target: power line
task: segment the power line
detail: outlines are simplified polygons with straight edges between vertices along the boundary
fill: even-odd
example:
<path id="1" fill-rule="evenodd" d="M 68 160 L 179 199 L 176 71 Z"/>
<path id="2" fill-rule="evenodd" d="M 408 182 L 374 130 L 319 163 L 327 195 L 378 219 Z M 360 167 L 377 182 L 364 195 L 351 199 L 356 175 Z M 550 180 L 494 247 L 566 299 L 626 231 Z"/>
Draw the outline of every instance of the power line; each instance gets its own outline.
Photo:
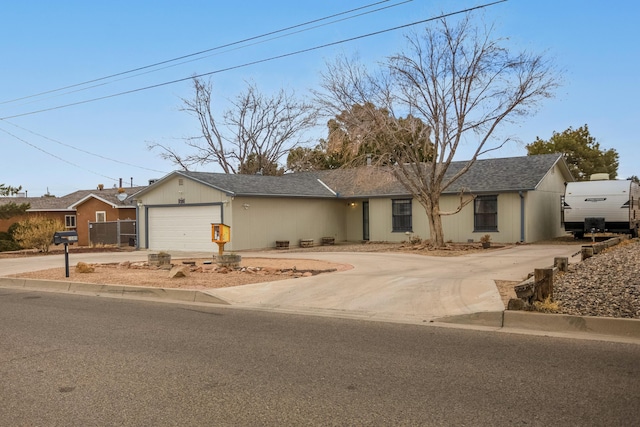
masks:
<path id="1" fill-rule="evenodd" d="M 187 60 L 162 67 L 149 70 L 117 79 L 104 82 L 103 80 L 135 72 L 141 70 L 186 58 L 203 53 L 209 52 L 231 46 L 248 41 L 255 40 L 266 37 L 270 35 L 282 32 L 305 25 L 323 20 L 329 19 L 335 16 L 356 11 L 360 8 L 312 21 L 262 35 L 210 49 L 193 54 L 147 66 L 82 83 L 77 84 L 58 89 L 48 91 L 38 94 L 20 98 L 10 101 L 0 102 L 0 106 L 11 102 L 33 98 L 46 94 L 59 92 L 63 90 L 81 86 L 95 82 L 103 81 L 103 82 L 83 87 L 65 92 L 45 98 L 36 99 L 18 105 L 21 106 L 43 101 L 49 99 L 80 92 L 148 74 L 208 58 L 213 56 L 218 55 L 268 42 L 337 23 L 370 14 L 402 5 L 414 1 L 412 0 L 404 0 L 402 2 L 364 12 L 351 16 L 339 19 L 292 32 L 252 43 L 234 47 L 224 51 L 200 57 Z M 375 3 L 364 7 L 369 7 L 379 4 Z"/>
<path id="2" fill-rule="evenodd" d="M 98 101 L 125 95 L 182 82 L 196 78 L 208 76 L 263 63 L 301 54 L 366 38 L 433 21 L 481 9 L 508 1 L 506 0 L 500 0 L 453 12 L 442 14 L 438 16 L 374 32 L 312 47 L 262 59 L 253 61 L 200 74 L 130 90 L 108 95 L 62 105 L 4 117 L 0 117 L 0 120 L 4 120 L 36 114 Z"/>
<path id="3" fill-rule="evenodd" d="M 166 172 L 137 165 L 125 162 L 120 160 L 114 159 L 82 149 L 46 136 L 30 130 L 6 120 L 4 122 L 13 126 L 20 129 L 42 138 L 58 144 L 75 150 L 98 158 L 121 164 L 143 170 L 160 173 L 166 173 Z M 22 142 L 26 143 L 31 146 L 38 149 L 40 149 L 33 144 L 31 144 L 23 140 Z M 47 154 L 51 154 L 43 150 L 39 150 Z M 14 135 L 10 134 L 10 135 L 15 137 Z"/>
<path id="4" fill-rule="evenodd" d="M 259 35 L 247 38 L 208 49 L 148 65 L 121 72 L 75 84 L 42 92 L 36 94 L 1 102 L 0 105 L 36 97 L 101 81 L 155 67 L 210 52 L 233 46 L 255 40 L 305 26 L 372 7 L 392 0 L 383 0 L 377 2 L 331 15 L 291 26 Z M 395 6 L 413 1 L 414 0 L 407 0 L 393 6 Z"/>
<path id="5" fill-rule="evenodd" d="M 75 167 L 98 176 L 112 180 L 118 183 L 118 179 L 104 175 L 98 173 L 78 165 L 58 156 L 47 151 L 19 137 L 4 129 L 0 128 L 0 131 L 5 133 L 10 136 L 35 149 L 44 153 L 56 159 Z"/>

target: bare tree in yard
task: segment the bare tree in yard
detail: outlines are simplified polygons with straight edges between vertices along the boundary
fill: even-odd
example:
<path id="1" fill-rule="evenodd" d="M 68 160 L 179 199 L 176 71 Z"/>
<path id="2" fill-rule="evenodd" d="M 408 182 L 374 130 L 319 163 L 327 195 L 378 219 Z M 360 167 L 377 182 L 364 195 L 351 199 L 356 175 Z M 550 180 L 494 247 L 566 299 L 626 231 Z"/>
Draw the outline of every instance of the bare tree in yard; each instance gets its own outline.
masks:
<path id="1" fill-rule="evenodd" d="M 472 25 L 470 15 L 454 25 L 443 19 L 436 28 L 428 28 L 421 34 L 407 35 L 407 50 L 386 59 L 377 73 L 371 73 L 352 61 L 342 58 L 329 65 L 323 76 L 323 91 L 315 94 L 324 108 L 336 114 L 349 114 L 353 105 L 365 106 L 369 103 L 390 111 L 389 119 L 376 123 L 386 129 L 389 138 L 377 146 L 379 155 L 377 164 L 391 164 L 389 171 L 425 209 L 428 219 L 432 243 L 436 246 L 444 246 L 444 238 L 441 216 L 456 214 L 475 197 L 464 194 L 465 189 L 455 188 L 460 194 L 460 202 L 455 210 L 448 212 L 440 211 L 441 194 L 454 186 L 457 179 L 469 170 L 480 155 L 501 148 L 509 139 L 499 140 L 494 135 L 499 125 L 527 115 L 558 86 L 555 70 L 542 56 L 526 53 L 512 54 L 503 44 L 504 40 L 492 38 L 492 30 Z M 446 174 L 458 149 L 465 141 L 474 145 L 473 153 L 466 165 L 454 174 Z M 395 139 L 398 133 L 412 137 L 414 144 L 409 144 L 401 138 Z M 416 123 L 425 123 L 420 130 Z M 403 120 L 399 111 L 407 115 Z M 353 120 L 362 120 L 354 115 Z"/>
<path id="2" fill-rule="evenodd" d="M 224 112 L 221 119 L 215 117 L 213 110 L 212 84 L 195 77 L 193 81 L 195 93 L 192 99 L 182 99 L 184 106 L 183 110 L 195 117 L 200 124 L 201 136 L 186 139 L 186 145 L 191 152 L 183 156 L 174 148 L 156 143 L 149 145 L 149 149 L 159 149 L 161 157 L 187 170 L 195 165 L 217 164 L 226 173 L 248 173 L 281 174 L 284 170 L 278 166 L 278 162 L 291 149 L 304 142 L 303 137 L 305 131 L 315 125 L 316 115 L 314 107 L 307 103 L 297 100 L 292 93 L 282 90 L 272 96 L 262 95 L 255 85 L 248 84 L 246 90 L 231 102 L 232 106 Z"/>

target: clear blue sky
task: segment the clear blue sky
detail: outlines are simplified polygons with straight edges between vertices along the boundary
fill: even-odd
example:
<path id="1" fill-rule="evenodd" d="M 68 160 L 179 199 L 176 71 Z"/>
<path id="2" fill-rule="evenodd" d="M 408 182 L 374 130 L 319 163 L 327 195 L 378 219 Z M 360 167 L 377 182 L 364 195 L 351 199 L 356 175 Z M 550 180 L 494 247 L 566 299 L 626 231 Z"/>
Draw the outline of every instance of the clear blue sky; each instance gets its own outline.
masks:
<path id="1" fill-rule="evenodd" d="M 475 0 L 416 0 L 385 10 L 239 49 L 225 49 L 171 63 L 171 67 L 137 72 L 93 83 L 98 86 L 81 91 L 76 87 L 35 97 L 30 96 L 179 57 L 374 3 L 374 0 L 301 2 L 280 0 L 219 2 L 209 0 L 157 1 L 24 1 L 4 2 L 2 9 L 0 31 L 2 62 L 0 69 L 0 117 L 4 118 L 181 79 L 422 20 L 436 15 L 488 3 Z M 495 157 L 526 155 L 524 145 L 540 137 L 547 140 L 554 132 L 588 124 L 591 133 L 604 148 L 614 148 L 620 155 L 619 178 L 640 174 L 637 128 L 640 118 L 638 75 L 640 67 L 640 6 L 636 1 L 601 2 L 578 0 L 511 0 L 485 9 L 478 16 L 497 25 L 497 35 L 507 37 L 513 49 L 546 52 L 564 72 L 564 83 L 554 98 L 545 102 L 536 114 L 501 132 L 518 137 L 520 141 L 491 154 Z M 23 187 L 31 197 L 47 193 L 60 196 L 79 189 L 92 189 L 101 183 L 112 188 L 122 177 L 124 184 L 145 185 L 150 178 L 158 178 L 177 168 L 146 148 L 148 141 L 179 146 L 183 137 L 198 135 L 198 123 L 180 109 L 181 99 L 192 95 L 189 80 L 140 92 L 0 121 L 0 145 L 3 154 L 0 183 Z M 285 87 L 303 96 L 316 86 L 325 62 L 340 53 L 356 54 L 370 64 L 404 48 L 401 30 L 278 60 L 212 75 L 220 110 L 243 88 L 243 81 L 250 80 L 266 93 Z M 463 161 L 467 152 L 463 148 L 458 158 Z M 219 171 L 213 165 L 199 170 Z M 398 0 L 379 5 L 388 6 L 402 2 Z"/>

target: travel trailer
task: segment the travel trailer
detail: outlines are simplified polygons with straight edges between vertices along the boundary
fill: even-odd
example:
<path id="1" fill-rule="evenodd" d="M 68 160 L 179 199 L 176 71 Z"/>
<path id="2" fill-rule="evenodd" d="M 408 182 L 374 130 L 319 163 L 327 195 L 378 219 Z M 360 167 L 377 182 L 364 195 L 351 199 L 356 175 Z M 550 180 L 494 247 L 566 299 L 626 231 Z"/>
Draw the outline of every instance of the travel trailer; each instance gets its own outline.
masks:
<path id="1" fill-rule="evenodd" d="M 605 232 L 629 234 L 637 238 L 640 225 L 640 186 L 636 182 L 629 180 L 608 180 L 606 173 L 604 178 L 600 174 L 591 177 L 591 181 L 573 182 L 567 183 L 563 202 L 563 216 L 565 230 L 573 233 L 576 238 L 583 238 L 585 233 L 594 233 Z"/>

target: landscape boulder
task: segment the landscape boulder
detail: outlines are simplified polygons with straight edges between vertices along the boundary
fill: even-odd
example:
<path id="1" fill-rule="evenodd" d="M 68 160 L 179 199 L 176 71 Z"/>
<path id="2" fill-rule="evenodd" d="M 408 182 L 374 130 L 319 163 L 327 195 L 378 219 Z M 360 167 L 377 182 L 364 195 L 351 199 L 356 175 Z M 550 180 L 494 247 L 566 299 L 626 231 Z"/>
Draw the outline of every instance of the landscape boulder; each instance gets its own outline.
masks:
<path id="1" fill-rule="evenodd" d="M 96 270 L 95 269 L 94 267 L 84 262 L 78 262 L 75 268 L 75 272 L 78 273 L 92 273 Z"/>
<path id="2" fill-rule="evenodd" d="M 173 279 L 174 278 L 188 277 L 190 270 L 188 266 L 176 266 L 171 269 L 169 273 L 169 278 Z"/>

